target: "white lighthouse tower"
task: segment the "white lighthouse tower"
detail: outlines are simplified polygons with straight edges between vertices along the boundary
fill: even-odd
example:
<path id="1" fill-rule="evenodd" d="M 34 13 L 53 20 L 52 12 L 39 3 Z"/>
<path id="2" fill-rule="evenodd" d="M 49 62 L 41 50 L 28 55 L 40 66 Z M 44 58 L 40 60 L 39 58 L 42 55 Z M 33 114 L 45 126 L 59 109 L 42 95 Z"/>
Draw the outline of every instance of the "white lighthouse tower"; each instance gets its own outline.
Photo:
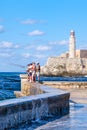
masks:
<path id="1" fill-rule="evenodd" d="M 75 58 L 76 56 L 76 44 L 75 33 L 72 29 L 72 31 L 70 31 L 70 35 L 69 44 L 69 58 Z"/>

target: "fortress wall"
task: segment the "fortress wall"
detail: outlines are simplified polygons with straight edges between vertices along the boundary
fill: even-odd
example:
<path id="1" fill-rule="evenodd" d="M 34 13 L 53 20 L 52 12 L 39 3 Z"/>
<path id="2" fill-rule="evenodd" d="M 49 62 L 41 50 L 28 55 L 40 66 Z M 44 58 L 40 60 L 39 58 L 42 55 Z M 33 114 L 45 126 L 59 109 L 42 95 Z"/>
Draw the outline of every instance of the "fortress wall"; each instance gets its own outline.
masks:
<path id="1" fill-rule="evenodd" d="M 79 58 L 87 58 L 87 50 L 76 50 L 76 57 Z"/>
<path id="2" fill-rule="evenodd" d="M 83 58 L 87 58 L 87 50 L 80 50 L 80 57 Z"/>
<path id="3" fill-rule="evenodd" d="M 87 58 L 67 58 L 55 57 L 52 57 L 48 58 L 46 65 L 42 67 L 41 71 L 41 75 L 50 76 L 83 76 L 87 75 Z"/>

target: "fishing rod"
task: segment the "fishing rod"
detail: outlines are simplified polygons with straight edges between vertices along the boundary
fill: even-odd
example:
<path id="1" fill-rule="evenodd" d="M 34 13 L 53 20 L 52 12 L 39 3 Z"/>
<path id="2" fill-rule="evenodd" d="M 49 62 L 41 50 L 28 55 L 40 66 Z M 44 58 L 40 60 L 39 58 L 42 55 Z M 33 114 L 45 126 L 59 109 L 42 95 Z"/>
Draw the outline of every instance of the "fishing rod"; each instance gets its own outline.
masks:
<path id="1" fill-rule="evenodd" d="M 14 63 L 9 63 L 10 65 L 17 66 L 22 68 L 26 68 L 26 66 L 21 65 Z"/>

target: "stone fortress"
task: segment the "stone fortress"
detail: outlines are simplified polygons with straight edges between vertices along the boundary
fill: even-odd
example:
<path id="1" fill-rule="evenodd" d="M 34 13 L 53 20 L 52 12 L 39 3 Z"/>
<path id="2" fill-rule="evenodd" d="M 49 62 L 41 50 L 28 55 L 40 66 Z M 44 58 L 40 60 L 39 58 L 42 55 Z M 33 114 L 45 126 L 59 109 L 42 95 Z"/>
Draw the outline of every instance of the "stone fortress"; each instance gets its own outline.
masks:
<path id="1" fill-rule="evenodd" d="M 75 32 L 72 30 L 71 32 L 70 30 L 69 46 L 69 52 L 59 55 L 61 56 L 53 57 L 49 57 L 47 61 L 46 65 L 42 66 L 41 73 L 41 75 L 48 76 L 86 76 L 87 74 L 87 50 L 76 50 L 76 43 Z"/>
<path id="2" fill-rule="evenodd" d="M 76 42 L 75 33 L 72 29 L 70 33 L 69 46 L 69 52 L 67 52 L 63 54 L 60 55 L 60 57 L 73 58 L 87 58 L 87 50 L 76 50 Z"/>

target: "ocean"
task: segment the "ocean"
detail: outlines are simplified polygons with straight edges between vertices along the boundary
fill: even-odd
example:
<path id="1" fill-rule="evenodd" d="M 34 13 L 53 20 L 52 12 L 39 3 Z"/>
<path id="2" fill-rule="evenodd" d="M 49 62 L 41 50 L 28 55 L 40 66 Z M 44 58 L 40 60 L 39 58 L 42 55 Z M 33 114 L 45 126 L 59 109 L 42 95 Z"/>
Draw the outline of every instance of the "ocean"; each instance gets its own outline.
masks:
<path id="1" fill-rule="evenodd" d="M 0 72 L 0 100 L 10 99 L 11 98 L 15 98 L 14 91 L 17 91 L 21 89 L 21 85 L 20 80 L 21 82 L 20 75 L 21 74 L 27 74 L 24 72 L 25 73 L 21 72 Z M 68 81 L 68 82 L 73 81 L 76 82 L 74 81 L 78 82 L 80 81 L 83 82 L 87 82 L 87 77 L 49 77 L 41 76 L 40 80 L 41 82 L 44 81 Z"/>
<path id="2" fill-rule="evenodd" d="M 72 129 L 79 130 L 87 130 L 87 115 L 86 117 L 87 111 L 87 105 L 85 104 L 74 104 L 74 103 L 70 105 L 70 113 L 67 115 L 59 119 L 56 118 L 58 117 L 51 117 L 53 118 L 48 117 L 47 119 L 40 121 L 35 121 L 30 124 L 26 123 L 11 129 L 9 130 L 52 130 L 50 129 L 55 130 L 74 130 Z M 20 90 L 21 89 L 21 85 L 20 83 L 21 79 L 20 78 L 20 74 L 25 74 L 21 72 L 0 72 L 0 100 L 4 100 L 12 98 L 15 98 L 14 91 Z M 41 81 L 68 81 L 68 82 L 73 81 L 80 82 L 78 81 L 83 82 L 87 82 L 87 77 L 45 77 L 41 76 Z"/>

